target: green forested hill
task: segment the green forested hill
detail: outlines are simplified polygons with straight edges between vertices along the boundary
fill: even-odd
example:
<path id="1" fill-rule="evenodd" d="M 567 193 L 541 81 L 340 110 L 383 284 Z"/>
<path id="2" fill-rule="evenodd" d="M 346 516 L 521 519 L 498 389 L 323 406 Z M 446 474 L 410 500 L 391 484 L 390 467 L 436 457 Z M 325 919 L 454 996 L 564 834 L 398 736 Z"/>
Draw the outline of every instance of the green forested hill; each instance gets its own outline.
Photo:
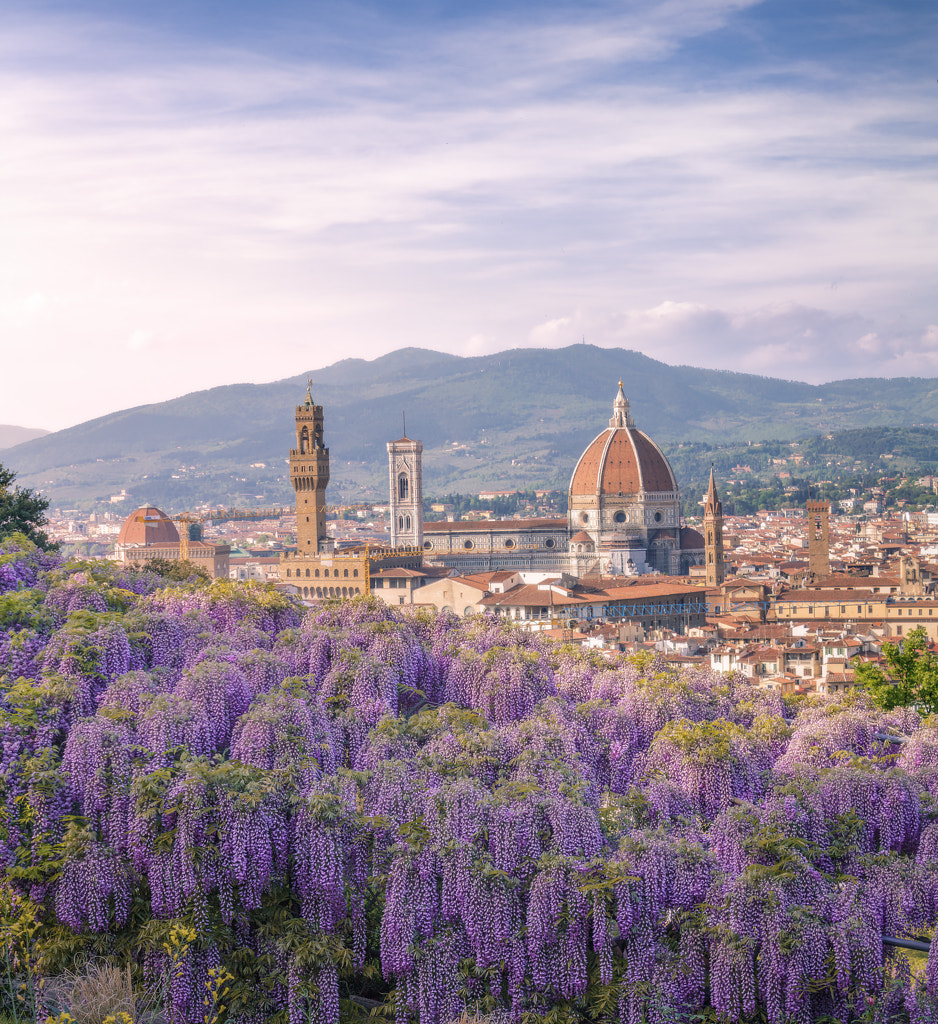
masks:
<path id="1" fill-rule="evenodd" d="M 819 386 L 758 376 L 667 365 L 632 351 L 579 345 L 557 350 L 523 349 L 490 356 L 467 358 L 408 348 L 371 361 L 348 359 L 312 372 L 315 399 L 326 407 L 326 439 L 332 454 L 331 500 L 381 495 L 385 489 L 386 441 L 400 436 L 405 411 L 408 436 L 422 438 L 427 492 L 548 484 L 564 486 L 583 446 L 607 424 L 619 377 L 623 379 L 637 425 L 670 448 L 686 441 L 718 443 L 801 438 L 839 431 L 938 423 L 938 381 L 933 379 L 849 380 Z M 264 385 L 232 385 L 190 394 L 168 402 L 124 410 L 23 444 L 4 452 L 3 462 L 16 470 L 22 485 L 41 488 L 58 505 L 87 507 L 126 487 L 132 502 L 147 500 L 175 510 L 203 501 L 256 503 L 290 499 L 284 463 L 293 438 L 293 407 L 305 394 L 306 373 Z"/>

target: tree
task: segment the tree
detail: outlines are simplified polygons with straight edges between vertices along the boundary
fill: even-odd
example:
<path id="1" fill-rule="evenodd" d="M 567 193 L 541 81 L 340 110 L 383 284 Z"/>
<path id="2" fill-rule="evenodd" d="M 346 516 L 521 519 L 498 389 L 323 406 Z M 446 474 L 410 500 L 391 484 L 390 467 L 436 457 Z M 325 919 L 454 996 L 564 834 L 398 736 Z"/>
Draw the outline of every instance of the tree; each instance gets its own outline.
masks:
<path id="1" fill-rule="evenodd" d="M 878 666 L 868 662 L 855 664 L 855 681 L 870 693 L 877 706 L 884 710 L 900 707 L 914 706 L 925 714 L 938 714 L 938 658 L 927 650 L 927 635 L 923 626 L 913 630 L 900 644 L 884 643 L 882 650 L 888 667 L 885 672 Z"/>
<path id="2" fill-rule="evenodd" d="M 141 566 L 141 570 L 153 572 L 172 582 L 185 582 L 204 583 L 211 582 L 211 578 L 205 569 L 189 560 L 178 560 L 162 558 L 154 558 L 148 560 Z"/>
<path id="3" fill-rule="evenodd" d="M 0 540 L 14 533 L 22 533 L 44 550 L 54 550 L 58 548 L 40 528 L 47 524 L 46 511 L 49 506 L 49 500 L 31 490 L 12 486 L 16 478 L 16 473 L 0 464 Z"/>

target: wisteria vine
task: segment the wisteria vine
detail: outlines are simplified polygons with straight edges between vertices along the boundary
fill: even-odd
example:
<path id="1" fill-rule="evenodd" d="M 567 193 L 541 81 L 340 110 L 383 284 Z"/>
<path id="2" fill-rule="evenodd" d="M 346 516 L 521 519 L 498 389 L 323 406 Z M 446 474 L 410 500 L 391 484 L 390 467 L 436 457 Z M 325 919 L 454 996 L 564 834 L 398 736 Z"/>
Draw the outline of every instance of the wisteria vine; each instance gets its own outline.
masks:
<path id="1" fill-rule="evenodd" d="M 557 648 L 501 622 L 388 608 L 373 598 L 324 603 L 305 614 L 272 588 L 223 582 L 176 584 L 102 563 L 65 563 L 18 541 L 0 546 L 0 856 L 5 894 L 36 919 L 37 969 L 52 975 L 89 954 L 124 958 L 143 984 L 163 985 L 172 1022 L 201 1023 L 212 978 L 229 975 L 224 1013 L 231 1024 L 333 1024 L 385 1005 L 400 1024 L 456 1021 L 465 1010 L 519 1021 L 562 1010 L 569 1020 L 666 1023 L 708 1013 L 716 1020 L 925 1022 L 938 1019 L 938 951 L 915 963 L 883 938 L 930 940 L 938 912 L 938 724 L 910 712 L 878 713 L 860 697 L 786 702 L 743 681 L 700 671 L 675 672 L 657 660 L 612 660 Z"/>

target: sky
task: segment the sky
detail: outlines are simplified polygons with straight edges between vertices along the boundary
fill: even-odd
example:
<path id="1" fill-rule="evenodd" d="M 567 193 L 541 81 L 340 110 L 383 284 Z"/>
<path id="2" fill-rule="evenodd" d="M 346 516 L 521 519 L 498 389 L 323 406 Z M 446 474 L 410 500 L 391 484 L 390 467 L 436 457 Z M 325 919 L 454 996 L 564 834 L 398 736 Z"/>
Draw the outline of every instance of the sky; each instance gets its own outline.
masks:
<path id="1" fill-rule="evenodd" d="M 0 349 L 7 374 L 0 395 L 0 423 L 59 429 L 117 410 L 227 383 L 268 381 L 410 346 L 468 355 L 581 342 L 638 350 L 661 361 L 818 382 L 854 377 L 938 376 L 938 10 L 933 0 L 577 0 L 397 0 L 393 2 L 6 0 L 0 15 Z"/>

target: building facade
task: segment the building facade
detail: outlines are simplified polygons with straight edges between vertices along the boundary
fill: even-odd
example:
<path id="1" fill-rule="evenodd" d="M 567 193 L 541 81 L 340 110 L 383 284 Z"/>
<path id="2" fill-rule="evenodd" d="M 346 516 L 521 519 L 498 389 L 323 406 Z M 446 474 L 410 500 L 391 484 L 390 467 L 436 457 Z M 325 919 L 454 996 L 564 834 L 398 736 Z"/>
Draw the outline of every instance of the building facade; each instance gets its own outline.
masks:
<path id="1" fill-rule="evenodd" d="M 177 526 L 162 510 L 154 506 L 142 506 L 134 511 L 125 519 L 117 538 L 113 557 L 117 562 L 145 567 L 146 563 L 153 559 L 179 560 L 181 544 Z M 226 578 L 229 574 L 230 545 L 209 543 L 199 539 L 189 539 L 187 560 L 206 571 L 211 578 Z"/>
<path id="2" fill-rule="evenodd" d="M 516 570 L 568 573 L 579 577 L 591 575 L 686 574 L 691 566 L 704 563 L 704 538 L 698 531 L 681 526 L 679 487 L 662 449 L 635 425 L 621 380 L 607 427 L 587 446 L 574 468 L 568 493 L 568 512 L 565 518 L 468 522 L 424 522 L 422 547 L 427 558 L 465 571 Z"/>

